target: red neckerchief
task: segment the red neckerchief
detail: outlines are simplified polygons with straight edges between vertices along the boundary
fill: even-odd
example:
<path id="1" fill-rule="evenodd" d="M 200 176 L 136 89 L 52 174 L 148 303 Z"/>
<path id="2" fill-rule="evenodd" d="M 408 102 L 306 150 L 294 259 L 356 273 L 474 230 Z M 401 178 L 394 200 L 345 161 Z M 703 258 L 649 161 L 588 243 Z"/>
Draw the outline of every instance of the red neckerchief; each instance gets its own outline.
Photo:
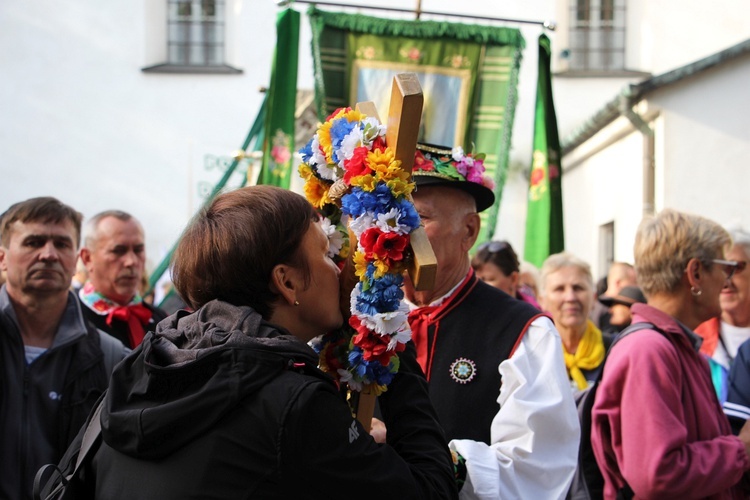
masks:
<path id="1" fill-rule="evenodd" d="M 438 306 L 426 306 L 415 309 L 408 314 L 408 321 L 412 331 L 412 339 L 415 345 L 417 353 L 417 359 L 428 381 L 430 380 L 430 371 L 439 328 L 439 321 L 457 305 L 461 302 L 468 292 L 464 292 L 469 284 L 472 290 L 478 281 L 474 279 L 474 270 L 470 269 L 466 277 L 460 285 Z M 431 324 L 436 325 L 432 346 L 428 350 L 428 329 Z"/>
<path id="2" fill-rule="evenodd" d="M 148 324 L 152 316 L 152 311 L 141 303 L 131 305 L 114 307 L 109 313 L 106 320 L 107 325 L 111 327 L 113 319 L 127 322 L 129 329 L 129 339 L 131 344 L 131 348 L 137 347 L 142 341 L 145 335 L 144 326 Z"/>

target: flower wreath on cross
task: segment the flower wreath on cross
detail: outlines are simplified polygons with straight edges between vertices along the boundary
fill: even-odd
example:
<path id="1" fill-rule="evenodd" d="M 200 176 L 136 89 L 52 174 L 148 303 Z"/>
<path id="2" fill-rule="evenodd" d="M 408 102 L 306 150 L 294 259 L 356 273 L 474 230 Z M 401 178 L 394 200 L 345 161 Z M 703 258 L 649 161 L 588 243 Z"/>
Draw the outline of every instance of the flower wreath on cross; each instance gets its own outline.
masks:
<path id="1" fill-rule="evenodd" d="M 342 266 L 350 250 L 344 219 L 348 219 L 348 227 L 356 237 L 353 260 L 358 281 L 351 294 L 349 326 L 314 339 L 313 346 L 320 356 L 320 367 L 354 391 L 361 391 L 367 385 L 376 396 L 384 391 L 399 368 L 397 353 L 403 351 L 412 334 L 407 321 L 408 308 L 403 301 L 403 272 L 406 267 L 405 257 L 409 242 L 409 234 L 420 225 L 420 219 L 408 196 L 415 187 L 394 155 L 394 151 L 385 145 L 385 127 L 376 120 L 350 108 L 341 108 L 328 117 L 308 144 L 300 151 L 303 162 L 298 171 L 305 181 L 304 191 L 307 198 L 321 214 L 323 227 L 329 236 L 329 255 Z"/>

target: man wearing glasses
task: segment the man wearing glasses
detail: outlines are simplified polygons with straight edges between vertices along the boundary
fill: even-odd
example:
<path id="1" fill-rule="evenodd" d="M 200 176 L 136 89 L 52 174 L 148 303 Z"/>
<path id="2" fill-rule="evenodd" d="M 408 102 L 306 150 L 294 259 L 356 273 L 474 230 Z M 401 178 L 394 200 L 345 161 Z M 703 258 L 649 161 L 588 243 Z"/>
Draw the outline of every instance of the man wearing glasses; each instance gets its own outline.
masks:
<path id="1" fill-rule="evenodd" d="M 695 331 L 704 338 L 701 350 L 709 359 L 713 383 L 721 404 L 727 400 L 728 382 L 728 375 L 741 344 L 750 338 L 750 272 L 746 271 L 747 262 L 750 258 L 750 234 L 740 229 L 729 232 L 734 244 L 726 256 L 725 266 L 730 278 L 721 292 L 720 301 L 722 312 L 721 317 L 713 318 L 701 324 Z"/>

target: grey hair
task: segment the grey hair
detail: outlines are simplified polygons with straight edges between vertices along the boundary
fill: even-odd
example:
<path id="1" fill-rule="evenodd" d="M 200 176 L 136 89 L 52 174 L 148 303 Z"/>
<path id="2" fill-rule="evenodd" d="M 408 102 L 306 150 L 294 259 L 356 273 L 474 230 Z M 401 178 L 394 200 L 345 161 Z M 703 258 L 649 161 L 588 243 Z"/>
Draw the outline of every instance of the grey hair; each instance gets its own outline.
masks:
<path id="1" fill-rule="evenodd" d="M 741 247 L 750 258 L 750 233 L 741 228 L 730 228 L 729 233 L 732 239 L 733 245 Z"/>
<path id="2" fill-rule="evenodd" d="M 540 286 L 539 291 L 540 297 L 545 295 L 546 282 L 549 275 L 563 268 L 569 267 L 573 267 L 579 270 L 585 276 L 590 289 L 594 290 L 594 283 L 590 265 L 578 257 L 568 252 L 562 252 L 556 254 L 550 255 L 544 262 L 541 269 Z"/>
<path id="3" fill-rule="evenodd" d="M 98 239 L 98 228 L 101 221 L 108 217 L 112 217 L 124 222 L 131 220 L 135 220 L 138 222 L 131 214 L 120 210 L 106 210 L 91 217 L 86 223 L 84 229 L 84 246 L 91 249 L 96 243 Z"/>

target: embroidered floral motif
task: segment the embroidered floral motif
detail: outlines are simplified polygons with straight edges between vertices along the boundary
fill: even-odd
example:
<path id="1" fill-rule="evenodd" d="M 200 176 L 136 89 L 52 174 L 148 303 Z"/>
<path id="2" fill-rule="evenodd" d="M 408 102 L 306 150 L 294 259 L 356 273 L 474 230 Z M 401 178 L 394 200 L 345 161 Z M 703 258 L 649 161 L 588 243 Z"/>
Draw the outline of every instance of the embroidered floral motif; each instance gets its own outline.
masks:
<path id="1" fill-rule="evenodd" d="M 421 51 L 416 47 L 410 47 L 406 48 L 399 49 L 399 54 L 404 58 L 414 62 L 420 61 L 423 55 Z"/>
<path id="2" fill-rule="evenodd" d="M 477 372 L 476 365 L 473 361 L 465 358 L 459 358 L 452 363 L 450 367 L 450 375 L 453 380 L 461 384 L 467 384 L 475 378 Z"/>

